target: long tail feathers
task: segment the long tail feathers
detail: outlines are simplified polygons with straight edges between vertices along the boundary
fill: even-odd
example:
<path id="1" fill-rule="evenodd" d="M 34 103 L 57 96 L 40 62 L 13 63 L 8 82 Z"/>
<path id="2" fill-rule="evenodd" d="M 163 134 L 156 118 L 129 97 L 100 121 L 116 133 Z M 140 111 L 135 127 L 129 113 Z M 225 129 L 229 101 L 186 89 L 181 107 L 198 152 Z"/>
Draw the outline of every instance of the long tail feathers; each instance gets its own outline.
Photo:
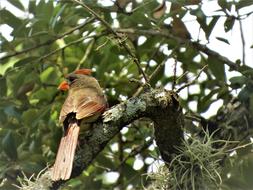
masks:
<path id="1" fill-rule="evenodd" d="M 66 180 L 70 178 L 72 170 L 75 152 L 77 145 L 80 128 L 77 124 L 78 123 L 70 123 L 68 129 L 67 134 L 63 137 L 61 139 L 57 154 L 55 163 L 53 167 L 52 175 L 52 179 L 53 181 L 57 181 L 61 179 Z"/>

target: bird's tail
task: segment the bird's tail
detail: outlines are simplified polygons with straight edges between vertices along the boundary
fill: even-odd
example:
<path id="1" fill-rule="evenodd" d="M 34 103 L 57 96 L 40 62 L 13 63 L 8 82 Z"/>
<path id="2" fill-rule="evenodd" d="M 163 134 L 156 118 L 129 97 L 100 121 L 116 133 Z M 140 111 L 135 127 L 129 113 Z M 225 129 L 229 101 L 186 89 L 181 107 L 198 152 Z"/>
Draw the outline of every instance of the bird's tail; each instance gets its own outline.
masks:
<path id="1" fill-rule="evenodd" d="M 77 145 L 80 128 L 77 122 L 74 122 L 70 123 L 65 135 L 61 139 L 56 158 L 55 163 L 53 167 L 52 174 L 52 180 L 55 181 L 62 180 L 66 180 L 70 178 L 72 170 L 75 152 Z"/>

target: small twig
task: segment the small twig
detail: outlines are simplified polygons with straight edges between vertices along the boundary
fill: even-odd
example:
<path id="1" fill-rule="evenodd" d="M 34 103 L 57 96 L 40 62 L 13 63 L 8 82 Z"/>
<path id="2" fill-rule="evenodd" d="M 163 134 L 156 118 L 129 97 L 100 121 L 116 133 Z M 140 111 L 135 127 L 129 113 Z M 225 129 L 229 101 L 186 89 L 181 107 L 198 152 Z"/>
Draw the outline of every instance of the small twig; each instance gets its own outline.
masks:
<path id="1" fill-rule="evenodd" d="M 110 32 L 116 36 L 118 36 L 116 32 L 112 29 L 109 23 L 108 23 L 93 10 L 88 6 L 84 3 L 80 2 L 82 1 L 76 0 L 74 0 L 72 1 L 83 7 L 84 8 L 96 18 L 103 23 L 103 24 Z"/>
<path id="2" fill-rule="evenodd" d="M 187 83 L 175 91 L 178 93 L 183 89 L 195 83 L 197 79 L 198 79 L 200 75 L 207 66 L 208 68 L 208 65 L 205 65 L 200 71 L 196 77 L 195 78 L 195 79 Z"/>
<path id="3" fill-rule="evenodd" d="M 109 39 L 108 37 L 107 40 L 102 44 L 98 46 L 95 50 L 97 51 L 101 48 L 103 47 L 108 43 Z"/>
<path id="4" fill-rule="evenodd" d="M 249 15 L 253 14 L 253 11 L 243 14 L 239 15 L 237 15 L 237 19 L 243 19 L 247 18 Z M 242 17 L 243 17 L 244 18 L 242 18 Z"/>
<path id="5" fill-rule="evenodd" d="M 98 36 L 97 35 L 87 36 L 80 38 L 77 40 L 71 42 L 60 48 L 56 49 L 49 53 L 27 63 L 28 65 L 28 63 L 39 62 L 51 56 L 60 51 L 62 51 L 66 48 L 77 43 L 79 43 L 86 39 L 97 37 L 104 35 L 102 34 Z M 7 71 L 9 72 L 17 69 L 21 67 L 15 67 L 14 69 Z"/>
<path id="6" fill-rule="evenodd" d="M 233 150 L 238 148 L 236 147 L 241 147 L 239 146 L 242 141 L 246 139 L 248 139 L 246 138 L 250 136 L 249 130 L 248 132 L 249 126 L 249 124 L 247 119 L 245 115 L 244 117 L 245 122 L 246 126 L 246 130 L 247 128 L 246 132 L 247 131 L 245 135 L 240 138 L 238 144 L 235 145 L 234 148 L 230 149 Z M 242 146 L 244 146 L 243 144 Z"/>
<path id="7" fill-rule="evenodd" d="M 157 75 L 160 70 L 161 68 L 162 70 L 162 68 L 165 64 L 166 60 L 165 60 L 160 64 L 159 64 L 153 72 L 152 74 L 151 72 L 150 79 L 151 80 Z"/>
<path id="8" fill-rule="evenodd" d="M 146 85 L 141 81 L 138 80 L 134 78 L 129 79 L 130 82 L 136 83 L 141 86 L 142 86 Z"/>
<path id="9" fill-rule="evenodd" d="M 78 0 L 71 0 L 81 6 L 85 9 L 91 14 L 95 17 L 106 27 L 108 31 L 114 35 L 117 39 L 120 39 L 121 44 L 130 56 L 135 64 L 136 64 L 138 68 L 140 73 L 142 74 L 144 79 L 147 84 L 149 81 L 139 62 L 139 61 L 135 55 L 131 50 L 124 39 L 123 41 L 122 38 L 115 30 L 113 30 L 109 23 L 107 23 L 104 19 L 88 6 L 84 3 Z"/>
<path id="10" fill-rule="evenodd" d="M 248 18 L 248 15 L 249 17 L 252 13 L 253 15 L 253 11 L 243 14 L 235 16 L 237 17 L 234 16 L 235 19 L 239 19 L 242 20 Z M 205 17 L 208 17 L 206 18 L 220 17 L 227 17 L 225 18 L 229 17 L 225 14 L 213 14 Z M 228 16 L 231 17 L 231 15 Z"/>
<path id="11" fill-rule="evenodd" d="M 185 71 L 182 75 L 177 78 L 177 82 L 178 81 L 189 73 L 188 71 Z"/>
<path id="12" fill-rule="evenodd" d="M 124 155 L 123 153 L 124 149 L 123 145 L 123 141 L 121 132 L 119 132 L 118 135 L 119 154 L 118 157 L 120 163 L 122 163 L 124 159 Z M 124 174 L 124 173 L 122 165 L 120 164 L 118 168 L 119 176 L 117 183 L 117 186 L 118 184 L 120 190 L 123 190 L 124 182 L 124 178 L 123 180 Z"/>
<path id="13" fill-rule="evenodd" d="M 95 40 L 92 40 L 86 49 L 86 50 L 83 57 L 82 58 L 78 64 L 75 70 L 80 69 L 81 66 L 86 60 L 90 54 L 94 46 L 95 42 Z"/>
<path id="14" fill-rule="evenodd" d="M 174 65 L 173 78 L 172 90 L 174 90 L 176 85 L 176 79 L 177 65 L 177 58 L 175 54 L 174 59 L 175 61 Z"/>
<path id="15" fill-rule="evenodd" d="M 149 79 L 150 77 L 149 81 L 151 81 L 157 74 L 165 64 L 166 60 L 165 60 L 160 64 L 159 64 L 153 72 L 153 74 L 152 72 L 150 76 Z M 133 95 L 132 97 L 136 97 L 142 92 L 144 88 L 143 89 L 143 85 L 141 85 L 136 91 Z"/>
<path id="16" fill-rule="evenodd" d="M 251 142 L 240 146 L 238 146 L 234 148 L 227 150 L 227 152 L 231 152 L 239 149 L 244 148 L 248 146 L 253 144 L 253 142 Z"/>
<path id="17" fill-rule="evenodd" d="M 86 39 L 93 38 L 97 36 L 98 35 L 93 35 L 91 36 L 87 36 L 80 38 L 77 40 L 71 42 L 62 47 L 55 50 L 39 58 L 39 62 L 40 61 L 60 51 L 63 50 L 68 47 L 77 43 L 79 43 Z"/>
<path id="18" fill-rule="evenodd" d="M 243 32 L 242 22 L 240 18 L 238 19 L 239 23 L 240 32 L 242 44 L 242 62 L 244 66 L 245 64 L 245 38 Z M 239 16 L 239 12 L 237 8 L 236 10 L 238 18 Z"/>
<path id="19" fill-rule="evenodd" d="M 200 123 L 201 122 L 201 118 L 199 118 L 194 116 L 188 115 L 183 116 L 186 117 L 184 118 L 192 121 L 196 121 Z"/>
<path id="20" fill-rule="evenodd" d="M 13 53 L 7 54 L 7 55 L 2 57 L 1 59 L 0 57 L 0 61 L 4 60 L 11 57 L 19 55 L 26 53 L 30 51 L 32 51 L 41 47 L 52 44 L 54 42 L 59 39 L 63 38 L 68 35 L 79 29 L 80 29 L 85 26 L 91 22 L 96 18 L 93 17 L 91 18 L 89 18 L 86 22 L 75 27 L 60 35 L 55 37 L 55 38 L 48 40 L 47 41 L 40 44 L 38 44 L 29 48 L 25 49 L 21 51 L 17 51 Z"/>

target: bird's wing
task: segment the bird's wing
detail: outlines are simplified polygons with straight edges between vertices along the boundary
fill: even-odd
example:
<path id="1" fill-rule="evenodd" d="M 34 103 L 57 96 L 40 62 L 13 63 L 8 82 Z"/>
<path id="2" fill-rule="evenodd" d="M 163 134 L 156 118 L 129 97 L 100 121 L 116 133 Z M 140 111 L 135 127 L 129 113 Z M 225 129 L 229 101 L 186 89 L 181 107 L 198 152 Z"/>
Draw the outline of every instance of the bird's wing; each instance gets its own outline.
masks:
<path id="1" fill-rule="evenodd" d="M 99 96 L 91 91 L 87 91 L 87 89 L 78 89 L 72 92 L 72 94 L 69 94 L 64 103 L 61 110 L 59 119 L 61 123 L 62 122 L 66 119 L 67 115 L 72 112 L 77 114 L 76 115 L 76 119 L 81 119 L 94 116 L 95 115 L 99 115 L 105 110 L 106 106 L 106 101 L 104 97 L 103 96 Z"/>
<path id="2" fill-rule="evenodd" d="M 77 106 L 76 115 L 76 119 L 80 119 L 87 118 L 94 116 L 99 115 L 105 110 L 105 105 L 101 103 L 101 99 L 100 101 L 98 96 L 97 98 L 98 98 L 97 100 L 93 98 L 93 99 L 86 98 L 79 102 L 79 105 Z"/>
<path id="3" fill-rule="evenodd" d="M 68 95 L 61 109 L 60 115 L 59 117 L 59 121 L 62 122 L 66 119 L 67 115 L 72 112 L 75 112 L 74 101 L 74 100 L 73 96 Z"/>

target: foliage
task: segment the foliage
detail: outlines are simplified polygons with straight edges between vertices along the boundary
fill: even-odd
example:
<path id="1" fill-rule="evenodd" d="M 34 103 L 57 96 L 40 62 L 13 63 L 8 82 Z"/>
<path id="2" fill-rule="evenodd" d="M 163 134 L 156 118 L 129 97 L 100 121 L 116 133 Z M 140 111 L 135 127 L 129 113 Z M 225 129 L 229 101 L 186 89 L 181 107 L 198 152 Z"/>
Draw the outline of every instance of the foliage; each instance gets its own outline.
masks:
<path id="1" fill-rule="evenodd" d="M 198 137 L 188 137 L 191 138 L 184 142 L 183 146 L 179 148 L 179 153 L 172 161 L 169 165 L 169 170 L 165 168 L 168 168 L 164 165 L 160 167 L 158 176 L 155 172 L 147 175 L 154 181 L 150 186 L 149 189 L 173 189 L 171 190 L 178 189 L 209 189 L 211 186 L 211 189 L 218 189 L 222 181 L 220 174 L 221 168 L 219 163 L 223 158 L 228 148 L 229 141 L 218 141 L 214 140 L 210 134 L 206 133 L 203 139 L 198 139 Z M 225 144 L 219 148 L 214 148 L 214 144 L 221 143 Z"/>
<path id="2" fill-rule="evenodd" d="M 57 87 L 66 74 L 78 68 L 93 68 L 93 76 L 97 78 L 105 90 L 110 107 L 134 95 L 139 87 L 139 83 L 131 83 L 130 79 L 144 80 L 142 75 L 138 68 L 138 64 L 149 78 L 152 87 L 176 86 L 176 88 L 188 84 L 187 89 L 191 88 L 192 80 L 198 85 L 199 91 L 189 92 L 186 97 L 181 98 L 181 104 L 186 113 L 198 118 L 217 100 L 223 100 L 225 106 L 233 99 L 235 90 L 239 92 L 238 98 L 250 115 L 253 115 L 253 72 L 252 67 L 246 65 L 243 58 L 233 62 L 203 45 L 204 41 L 212 41 L 212 32 L 216 29 L 217 23 L 223 22 L 224 32 L 234 31 L 235 25 L 252 14 L 239 14 L 242 9 L 252 7 L 252 1 L 235 1 L 217 0 L 219 10 L 214 11 L 213 16 L 207 16 L 203 9 L 203 5 L 208 2 L 196 0 L 186 1 L 167 1 L 161 4 L 153 0 L 133 1 L 122 0 L 110 1 L 110 5 L 106 6 L 101 1 L 85 0 L 84 3 L 93 10 L 116 31 L 116 35 L 105 25 L 94 17 L 74 0 L 47 1 L 43 0 L 37 1 L 8 0 L 8 2 L 23 12 L 25 16 L 18 16 L 18 12 L 8 10 L 0 5 L 0 25 L 7 25 L 12 28 L 11 39 L 0 33 L 1 54 L 0 73 L 0 188 L 7 189 L 16 189 L 12 184 L 19 184 L 16 177 L 30 176 L 38 173 L 54 161 L 59 141 L 62 134 L 61 125 L 58 121 L 59 111 L 66 95 L 58 91 Z M 147 173 L 151 164 L 148 160 L 156 160 L 159 156 L 157 148 L 152 144 L 146 144 L 153 134 L 152 123 L 143 118 L 125 127 L 123 131 L 109 143 L 103 151 L 80 177 L 71 180 L 65 185 L 65 189 L 112 189 L 116 187 L 123 189 L 133 189 L 142 188 L 142 174 Z M 237 152 L 236 156 L 227 158 L 228 163 L 238 163 L 236 167 L 232 164 L 221 165 L 225 169 L 219 174 L 222 178 L 224 189 L 236 185 L 242 189 L 250 188 L 251 179 L 244 176 L 253 176 L 252 153 L 252 147 L 248 146 Z M 194 39 L 188 31 L 182 19 L 188 14 L 194 16 L 205 39 Z M 223 120 L 215 120 L 231 128 L 238 140 L 242 143 L 248 143 L 252 133 L 252 124 L 248 122 L 247 134 L 246 138 L 234 125 Z M 194 134 L 196 125 L 191 121 L 186 121 L 187 133 Z M 115 181 L 109 182 L 107 175 L 112 172 L 116 172 L 120 176 Z M 193 80 L 205 65 L 209 65 L 201 74 L 204 78 Z M 232 71 L 237 71 L 238 75 L 232 78 L 228 78 L 228 67 Z M 229 46 L 229 40 L 219 36 L 213 37 Z M 192 110 L 190 102 L 197 102 L 197 110 Z M 165 11 L 168 2 L 172 3 L 169 11 Z M 139 161 L 143 164 L 140 168 L 134 167 Z M 144 180 L 144 187 L 148 184 L 150 180 Z M 221 139 L 230 139 L 225 134 Z M 175 68 L 174 74 L 167 74 Z M 190 148 L 197 145 L 188 144 Z M 228 178 L 225 173 L 233 176 Z M 140 150 L 130 154 L 135 149 Z"/>

